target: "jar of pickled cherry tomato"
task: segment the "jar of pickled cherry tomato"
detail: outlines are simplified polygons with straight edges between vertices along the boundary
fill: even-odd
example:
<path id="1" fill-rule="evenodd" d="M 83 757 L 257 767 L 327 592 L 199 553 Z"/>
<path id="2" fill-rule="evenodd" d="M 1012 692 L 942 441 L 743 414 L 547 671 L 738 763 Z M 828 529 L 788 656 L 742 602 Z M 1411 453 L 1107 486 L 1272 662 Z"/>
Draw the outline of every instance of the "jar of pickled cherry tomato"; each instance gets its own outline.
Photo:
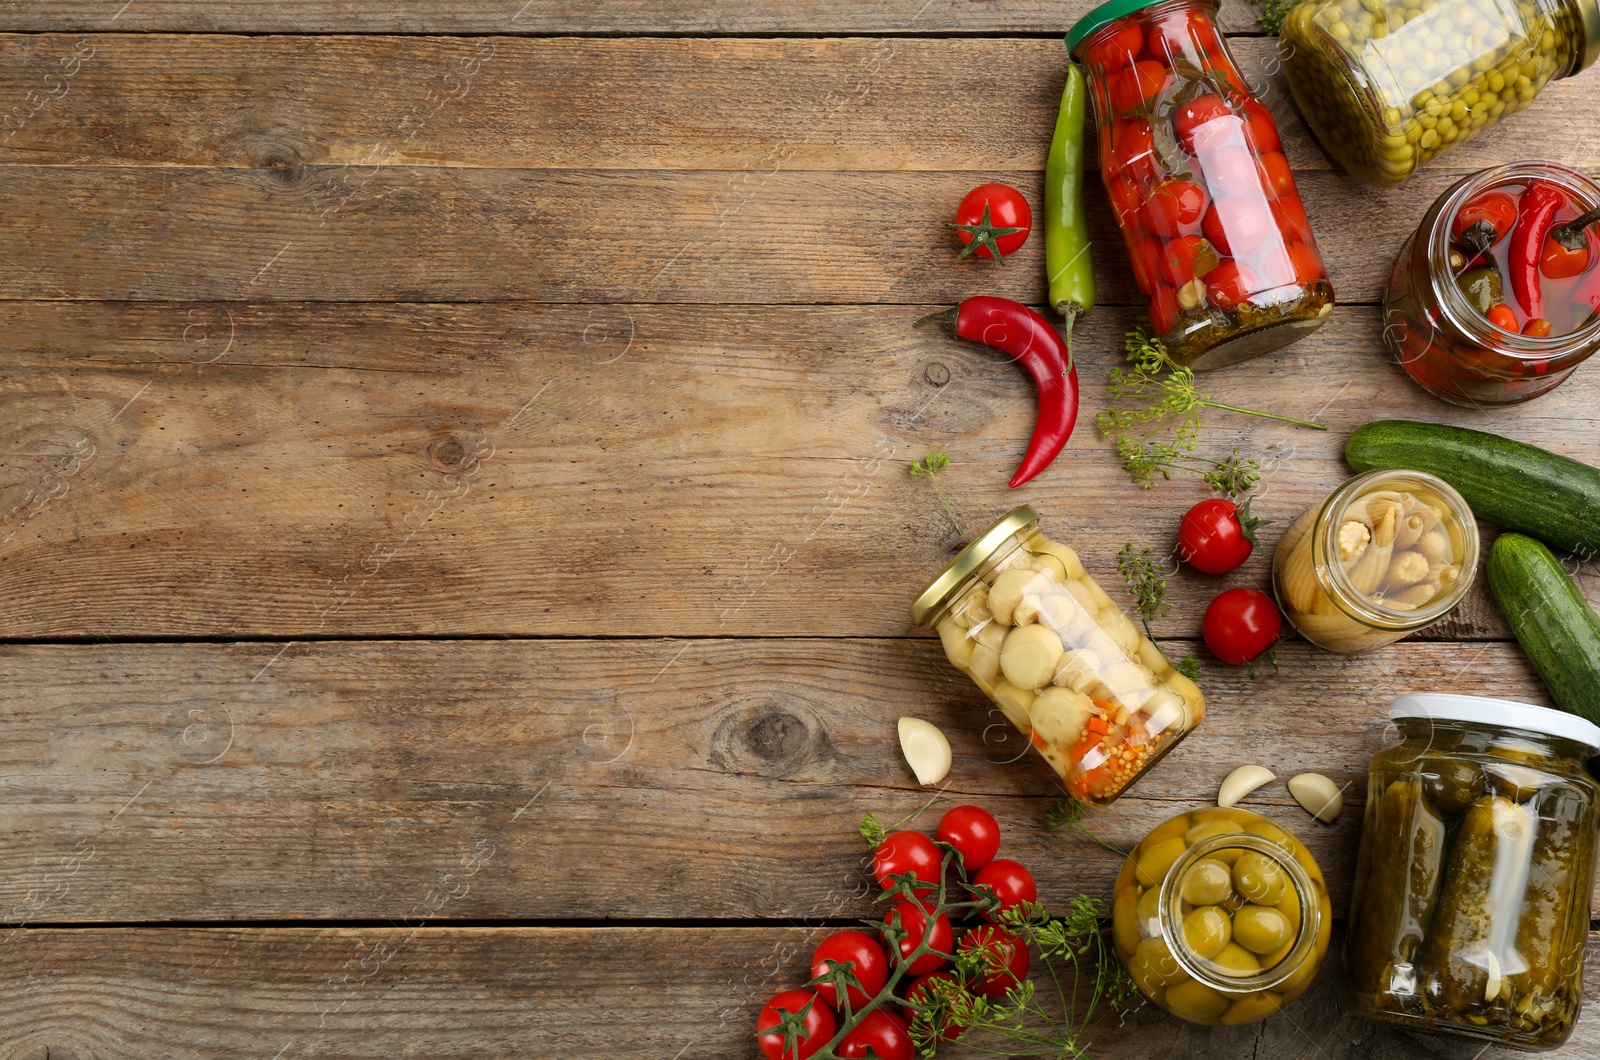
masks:
<path id="1" fill-rule="evenodd" d="M 1113 939 L 1115 950 L 1140 991 L 1154 1003 L 1184 1020 L 1205 1025 L 1241 1025 L 1271 1016 L 1310 986 L 1328 949 L 1332 923 L 1331 906 L 1323 873 L 1303 844 L 1267 818 L 1236 808 L 1215 807 L 1177 815 L 1156 828 L 1134 848 L 1117 877 L 1113 902 Z"/>
<path id="2" fill-rule="evenodd" d="M 1199 688 L 1175 668 L 1085 570 L 1075 550 L 1040 533 L 1036 511 L 1022 505 L 980 534 L 919 594 L 909 610 L 914 622 L 937 629 L 949 663 L 965 673 L 1055 772 L 1072 796 L 1090 805 L 1108 805 L 1173 748 L 1202 720 L 1205 707 Z"/>
<path id="3" fill-rule="evenodd" d="M 1067 46 L 1086 71 L 1097 121 L 1102 178 L 1155 330 L 1176 361 L 1198 370 L 1222 366 L 1277 348 L 1319 327 L 1333 309 L 1334 295 L 1272 116 L 1252 94 L 1215 26 L 1216 0 L 1113 0 L 1092 10 L 1068 31 Z"/>
<path id="4" fill-rule="evenodd" d="M 1469 407 L 1503 406 L 1529 400 L 1555 388 L 1600 347 L 1600 238 L 1590 226 L 1585 245 L 1565 269 L 1543 260 L 1538 263 L 1542 316 L 1549 326 L 1547 335 L 1521 334 L 1531 323 L 1526 307 L 1519 305 L 1509 273 L 1519 265 L 1510 252 L 1530 186 L 1536 182 L 1558 193 L 1562 201 L 1551 221 L 1555 228 L 1600 206 L 1600 185 L 1580 172 L 1549 162 L 1521 162 L 1488 169 L 1460 180 L 1439 197 L 1400 250 L 1386 291 L 1384 342 L 1394 360 L 1420 385 L 1445 401 Z M 1473 240 L 1473 225 L 1493 238 L 1487 247 Z"/>

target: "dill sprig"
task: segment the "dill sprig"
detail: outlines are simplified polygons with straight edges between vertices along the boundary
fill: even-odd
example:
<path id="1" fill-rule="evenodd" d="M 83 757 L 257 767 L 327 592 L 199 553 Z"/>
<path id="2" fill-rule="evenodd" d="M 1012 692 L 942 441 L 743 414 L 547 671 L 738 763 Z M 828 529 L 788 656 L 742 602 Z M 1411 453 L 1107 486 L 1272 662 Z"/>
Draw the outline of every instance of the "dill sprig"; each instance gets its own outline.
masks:
<path id="1" fill-rule="evenodd" d="M 909 467 L 909 473 L 914 477 L 926 477 L 930 478 L 941 504 L 957 535 L 963 532 L 938 481 L 938 475 L 950 465 L 950 461 L 944 453 L 930 453 L 921 459 L 912 461 Z"/>

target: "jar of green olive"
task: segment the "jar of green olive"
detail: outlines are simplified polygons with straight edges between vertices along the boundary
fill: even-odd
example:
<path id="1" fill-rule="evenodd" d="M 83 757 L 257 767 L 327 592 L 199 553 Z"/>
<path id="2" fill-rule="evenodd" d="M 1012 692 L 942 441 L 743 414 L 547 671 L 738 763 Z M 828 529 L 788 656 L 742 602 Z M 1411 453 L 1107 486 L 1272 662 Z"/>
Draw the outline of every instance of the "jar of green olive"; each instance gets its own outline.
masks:
<path id="1" fill-rule="evenodd" d="M 1196 684 L 1177 669 L 1088 573 L 1074 549 L 1039 532 L 1037 512 L 1024 505 L 1013 510 L 971 541 L 919 595 L 909 609 L 913 622 L 936 628 L 948 661 L 970 679 L 1055 772 L 1072 796 L 1089 805 L 1108 805 L 1171 750 L 1202 720 L 1206 706 Z"/>
<path id="2" fill-rule="evenodd" d="M 1600 7 L 1595 0 L 1307 0 L 1290 11 L 1281 28 L 1281 54 L 1288 85 L 1305 119 L 1329 153 L 1352 174 L 1375 185 L 1398 185 L 1422 164 L 1528 104 L 1550 80 L 1570 76 L 1592 64 L 1600 53 Z"/>
<path id="3" fill-rule="evenodd" d="M 1353 1011 L 1365 1018 L 1537 1050 L 1556 1048 L 1570 1036 L 1579 1011 L 1600 810 L 1600 786 L 1586 771 L 1584 762 L 1600 750 L 1600 728 L 1574 714 L 1472 695 L 1402 695 L 1389 711 L 1402 739 L 1373 756 L 1344 957 L 1343 986 Z"/>
<path id="4" fill-rule="evenodd" d="M 1218 807 L 1179 814 L 1156 828 L 1136 846 L 1119 873 L 1113 903 L 1114 949 L 1143 994 L 1165 1010 L 1191 1022 L 1208 1025 L 1239 1025 L 1267 1017 L 1297 997 L 1312 981 L 1327 951 L 1332 921 L 1330 901 L 1322 871 L 1301 842 L 1265 817 L 1240 809 Z"/>

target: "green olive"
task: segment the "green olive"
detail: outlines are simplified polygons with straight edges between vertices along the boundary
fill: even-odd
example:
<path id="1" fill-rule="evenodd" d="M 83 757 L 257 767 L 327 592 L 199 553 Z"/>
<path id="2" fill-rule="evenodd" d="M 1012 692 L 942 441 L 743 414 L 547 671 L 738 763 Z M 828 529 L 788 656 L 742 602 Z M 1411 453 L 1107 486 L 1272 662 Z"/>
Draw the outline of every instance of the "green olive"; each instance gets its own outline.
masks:
<path id="1" fill-rule="evenodd" d="M 1158 937 L 1141 940 L 1127 964 L 1129 974 L 1140 988 L 1148 993 L 1188 978 L 1171 954 L 1166 942 Z"/>
<path id="2" fill-rule="evenodd" d="M 1136 915 L 1142 935 L 1151 936 L 1159 934 L 1159 910 L 1160 888 L 1153 886 L 1145 890 L 1138 900 L 1136 907 Z"/>
<path id="3" fill-rule="evenodd" d="M 1229 941 L 1211 961 L 1211 965 L 1221 974 L 1237 978 L 1242 978 L 1258 974 L 1261 970 L 1261 963 L 1258 957 L 1236 942 Z"/>
<path id="4" fill-rule="evenodd" d="M 1180 894 L 1185 901 L 1197 906 L 1215 905 L 1225 900 L 1232 890 L 1230 867 L 1217 859 L 1204 858 L 1194 863 L 1184 874 L 1180 886 Z"/>
<path id="5" fill-rule="evenodd" d="M 1283 1001 L 1281 995 L 1275 992 L 1260 992 L 1234 1000 L 1220 1018 L 1222 1025 L 1235 1026 L 1257 1021 L 1273 1014 L 1282 1007 Z"/>
<path id="6" fill-rule="evenodd" d="M 1213 1023 L 1219 1020 L 1230 1004 L 1228 997 L 1203 984 L 1191 980 L 1173 986 L 1166 991 L 1165 999 L 1168 1010 L 1183 1019 L 1199 1023 Z"/>
<path id="7" fill-rule="evenodd" d="M 1181 834 L 1160 840 L 1146 847 L 1138 856 L 1135 867 L 1135 875 L 1140 884 L 1147 887 L 1155 887 L 1160 884 L 1173 864 L 1187 848 Z"/>
<path id="8" fill-rule="evenodd" d="M 1293 937 L 1294 930 L 1286 916 L 1279 909 L 1251 904 L 1244 906 L 1235 912 L 1233 918 L 1233 938 L 1244 948 L 1257 955 L 1273 954 L 1289 943 Z"/>
<path id="9" fill-rule="evenodd" d="M 1208 960 L 1216 957 L 1231 941 L 1233 927 L 1226 911 L 1214 904 L 1194 909 L 1185 917 L 1182 928 L 1184 945 L 1197 957 Z"/>
<path id="10" fill-rule="evenodd" d="M 1233 867 L 1232 877 L 1235 890 L 1249 901 L 1261 905 L 1275 905 L 1281 901 L 1288 886 L 1287 876 L 1281 866 L 1270 857 L 1254 851 L 1249 851 L 1242 855 Z"/>

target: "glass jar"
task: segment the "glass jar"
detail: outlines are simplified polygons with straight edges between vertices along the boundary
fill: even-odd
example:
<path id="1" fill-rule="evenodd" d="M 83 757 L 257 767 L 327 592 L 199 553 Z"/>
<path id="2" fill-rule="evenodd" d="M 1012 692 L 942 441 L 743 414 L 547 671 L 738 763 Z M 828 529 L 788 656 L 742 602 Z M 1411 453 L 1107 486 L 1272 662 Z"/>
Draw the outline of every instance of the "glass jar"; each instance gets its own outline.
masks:
<path id="1" fill-rule="evenodd" d="M 1115 950 L 1142 993 L 1161 1008 L 1192 1023 L 1237 1026 L 1267 1017 L 1298 996 L 1312 982 L 1327 951 L 1333 915 L 1323 874 L 1303 844 L 1265 817 L 1235 808 L 1209 808 L 1178 815 L 1160 825 L 1136 846 L 1119 873 L 1113 901 L 1113 935 Z"/>
<path id="2" fill-rule="evenodd" d="M 1600 812 L 1600 786 L 1585 770 L 1584 761 L 1600 750 L 1600 727 L 1561 711 L 1470 695 L 1408 695 L 1395 700 L 1390 711 L 1402 739 L 1373 757 L 1344 958 L 1343 985 L 1352 1009 L 1366 1018 L 1534 1049 L 1552 1049 L 1567 1040 L 1578 1014 Z"/>
<path id="3" fill-rule="evenodd" d="M 1320 505 L 1307 510 L 1285 531 L 1273 554 L 1273 583 L 1279 606 L 1298 631 L 1309 641 L 1331 652 L 1354 653 L 1376 650 L 1438 621 L 1456 606 L 1473 583 L 1479 558 L 1477 523 L 1466 501 L 1445 481 L 1420 471 L 1377 470 L 1348 479 Z"/>
<path id="4" fill-rule="evenodd" d="M 1568 302 L 1575 329 L 1540 339 L 1497 328 L 1468 298 L 1451 266 L 1453 222 L 1463 206 L 1496 189 L 1520 189 L 1535 179 L 1559 186 L 1571 202 L 1558 216 L 1558 223 L 1600 205 L 1600 185 L 1581 173 L 1552 163 L 1524 162 L 1488 169 L 1457 182 L 1437 200 L 1399 252 L 1386 292 L 1384 341 L 1392 357 L 1418 383 L 1441 399 L 1467 407 L 1500 406 L 1528 400 L 1557 387 L 1600 345 L 1600 262 L 1591 261 L 1589 270 L 1567 279 L 1542 278 L 1546 303 Z M 1509 240 L 1501 240 L 1488 261 L 1497 265 Z M 1590 236 L 1591 259 L 1600 243 Z"/>
<path id="5" fill-rule="evenodd" d="M 1085 69 L 1096 115 L 1102 178 L 1155 330 L 1177 362 L 1198 369 L 1213 368 L 1277 348 L 1316 329 L 1332 311 L 1334 294 L 1271 114 L 1254 98 L 1215 26 L 1216 0 L 1113 0 L 1092 10 L 1067 33 L 1068 48 Z"/>
<path id="6" fill-rule="evenodd" d="M 937 629 L 948 660 L 972 680 L 1051 766 L 1075 798 L 1090 805 L 1108 805 L 1184 738 L 1204 716 L 1204 700 L 1196 684 L 1179 672 L 1086 572 L 1074 550 L 1039 533 L 1035 510 L 1024 505 L 1013 510 L 970 543 L 918 596 L 909 611 L 913 622 Z"/>
<path id="7" fill-rule="evenodd" d="M 1305 120 L 1330 154 L 1353 175 L 1374 185 L 1398 185 L 1422 164 L 1528 104 L 1551 79 L 1569 76 L 1589 66 L 1600 52 L 1600 7 L 1593 0 L 1384 0 L 1309 0 L 1296 6 L 1283 21 L 1281 53 L 1287 82 Z"/>

